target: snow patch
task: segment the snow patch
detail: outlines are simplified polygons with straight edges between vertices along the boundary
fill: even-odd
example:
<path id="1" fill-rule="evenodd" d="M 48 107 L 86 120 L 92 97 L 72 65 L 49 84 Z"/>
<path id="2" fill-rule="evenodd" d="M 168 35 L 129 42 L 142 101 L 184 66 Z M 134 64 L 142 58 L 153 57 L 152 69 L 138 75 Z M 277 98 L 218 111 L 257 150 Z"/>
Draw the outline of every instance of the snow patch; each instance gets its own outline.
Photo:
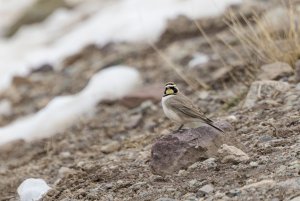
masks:
<path id="1" fill-rule="evenodd" d="M 18 188 L 17 191 L 21 201 L 37 201 L 42 198 L 42 196 L 48 192 L 51 189 L 43 179 L 41 179 L 29 178 L 22 182 Z"/>
<path id="2" fill-rule="evenodd" d="M 48 63 L 56 67 L 64 58 L 78 52 L 84 47 L 90 44 L 95 44 L 102 46 L 110 42 L 118 42 L 122 41 L 133 42 L 144 42 L 157 40 L 166 28 L 168 19 L 173 19 L 179 15 L 184 15 L 192 19 L 217 15 L 223 12 L 228 5 L 232 4 L 241 3 L 242 0 L 139 0 L 120 0 L 116 1 L 88 1 L 71 10 L 57 10 L 42 23 L 26 26 L 20 30 L 16 36 L 10 40 L 6 41 L 0 39 L 0 92 L 9 86 L 13 75 L 21 75 L 25 76 L 32 68 Z"/>
<path id="3" fill-rule="evenodd" d="M 1 100 L 0 103 L 0 115 L 3 116 L 9 116 L 12 112 L 12 105 L 10 101 L 5 99 L 3 100 Z"/>
<path id="4" fill-rule="evenodd" d="M 8 0 L 10 1 L 4 0 L 0 0 L 0 24 L 0 37 L 3 33 L 4 35 L 4 30 L 14 22 L 24 11 L 27 8 L 35 2 L 37 0 Z"/>
<path id="5" fill-rule="evenodd" d="M 196 53 L 195 55 L 194 53 L 192 60 L 189 61 L 188 66 L 191 68 L 195 68 L 196 66 L 204 64 L 208 62 L 209 61 L 209 57 L 205 54 L 201 53 Z"/>
<path id="6" fill-rule="evenodd" d="M 98 102 L 104 99 L 109 99 L 114 100 L 123 97 L 136 87 L 141 81 L 139 74 L 135 69 L 125 66 L 114 66 L 101 71 L 94 75 L 86 87 L 79 93 L 74 95 L 68 96 L 55 97 L 47 106 L 35 114 L 16 121 L 4 127 L 0 128 L 0 145 L 18 139 L 30 140 L 47 137 L 65 129 L 75 123 L 85 114 L 91 112 Z"/>

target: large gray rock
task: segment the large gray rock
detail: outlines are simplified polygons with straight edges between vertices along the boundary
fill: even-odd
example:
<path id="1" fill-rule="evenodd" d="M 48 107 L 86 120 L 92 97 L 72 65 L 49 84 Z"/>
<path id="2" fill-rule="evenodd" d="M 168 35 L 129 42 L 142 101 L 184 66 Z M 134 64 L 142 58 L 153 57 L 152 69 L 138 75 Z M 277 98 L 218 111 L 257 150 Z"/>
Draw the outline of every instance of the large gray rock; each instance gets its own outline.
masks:
<path id="1" fill-rule="evenodd" d="M 259 100 L 263 100 L 265 101 L 269 99 L 273 99 L 275 95 L 286 92 L 290 87 L 288 83 L 279 81 L 266 80 L 264 81 L 256 81 L 252 83 L 245 100 L 243 107 L 246 108 L 251 108 L 255 106 Z"/>
<path id="2" fill-rule="evenodd" d="M 300 196 L 296 196 L 298 197 L 295 197 L 289 201 L 300 201 Z"/>
<path id="3" fill-rule="evenodd" d="M 291 190 L 299 190 L 300 192 L 300 177 L 294 177 L 296 178 L 292 178 L 284 181 L 279 182 L 277 185 L 283 188 Z"/>
<path id="4" fill-rule="evenodd" d="M 151 153 L 151 163 L 150 165 L 153 173 L 163 175 L 170 174 L 179 170 L 187 167 L 198 161 L 202 161 L 209 158 L 218 156 L 218 150 L 222 144 L 234 144 L 240 147 L 242 146 L 232 137 L 233 129 L 231 125 L 227 122 L 221 121 L 214 124 L 223 129 L 226 133 L 222 133 L 215 129 L 209 126 L 203 126 L 198 128 L 188 129 L 181 132 L 176 131 L 163 137 L 155 142 L 152 148 Z"/>
<path id="5" fill-rule="evenodd" d="M 261 71 L 258 77 L 259 79 L 264 80 L 274 80 L 279 79 L 285 76 L 292 75 L 294 72 L 292 68 L 289 64 L 281 62 L 276 62 L 274 63 L 273 63 L 261 66 Z"/>

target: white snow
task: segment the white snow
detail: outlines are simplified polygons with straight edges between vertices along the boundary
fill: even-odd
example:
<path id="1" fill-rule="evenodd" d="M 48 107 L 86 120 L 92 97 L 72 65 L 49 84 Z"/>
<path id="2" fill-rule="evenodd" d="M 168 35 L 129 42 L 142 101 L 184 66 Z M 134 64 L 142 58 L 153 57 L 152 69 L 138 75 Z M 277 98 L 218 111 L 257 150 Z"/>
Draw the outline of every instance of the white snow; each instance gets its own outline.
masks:
<path id="1" fill-rule="evenodd" d="M 51 15 L 48 19 L 41 23 L 28 26 L 21 29 L 15 37 L 8 41 L 0 38 L 0 91 L 9 86 L 12 76 L 16 74 L 21 75 L 26 75 L 33 68 L 46 63 L 55 64 L 55 68 L 66 57 L 79 51 L 88 44 L 97 44 L 101 46 L 111 42 L 127 41 L 128 42 L 144 42 L 157 40 L 162 33 L 166 29 L 167 20 L 174 18 L 179 15 L 185 15 L 193 19 L 201 17 L 211 16 L 220 14 L 228 5 L 239 3 L 243 0 L 118 0 L 102 1 L 90 0 L 88 1 L 79 1 L 78 5 L 75 9 L 69 10 L 58 10 Z M 83 20 L 84 17 L 88 19 Z"/>
<path id="2" fill-rule="evenodd" d="M 79 93 L 74 95 L 57 97 L 52 100 L 47 106 L 35 114 L 16 121 L 4 127 L 0 128 L 0 145 L 18 139 L 30 140 L 47 137 L 65 129 L 75 123 L 81 118 L 84 118 L 84 114 L 92 111 L 94 107 L 100 100 L 106 99 L 117 99 L 122 97 L 138 86 L 141 81 L 139 73 L 133 68 L 125 66 L 114 66 L 101 71 L 94 75 L 86 87 Z"/>
<path id="3" fill-rule="evenodd" d="M 51 189 L 43 179 L 41 179 L 29 178 L 22 182 L 18 188 L 17 191 L 21 201 L 37 201 L 42 198 L 42 196 L 46 193 Z"/>
<path id="4" fill-rule="evenodd" d="M 7 116 L 11 114 L 12 112 L 12 105 L 10 101 L 5 99 L 4 99 L 0 101 L 0 115 L 3 116 Z"/>
<path id="5" fill-rule="evenodd" d="M 52 64 L 58 71 L 61 61 L 65 58 L 79 51 L 90 43 L 102 46 L 110 42 L 147 42 L 157 40 L 166 28 L 167 21 L 181 15 L 185 15 L 192 19 L 220 14 L 230 4 L 239 3 L 243 0 L 116 0 L 105 1 L 93 0 L 67 0 L 77 6 L 72 9 L 58 9 L 43 22 L 22 27 L 15 36 L 10 39 L 0 38 L 0 92 L 9 86 L 14 75 L 26 76 L 31 69 L 46 63 Z M 84 114 L 89 112 L 97 102 L 105 98 L 117 99 L 123 96 L 129 92 L 140 80 L 138 72 L 128 67 L 120 66 L 102 71 L 94 76 L 87 87 L 79 93 L 72 96 L 55 97 L 46 107 L 35 114 L 19 119 L 7 126 L 0 128 L 0 145 L 16 139 L 22 139 L 29 140 L 46 137 L 63 130 L 76 122 Z M 0 8 L 0 16 L 5 21 L 12 21 L 3 15 L 4 11 L 12 11 L 14 6 L 20 1 L 14 12 L 23 10 L 36 0 L 10 0 L 10 6 Z M 4 113 L 10 112 L 8 104 L 4 102 L 0 108 Z M 192 64 L 205 62 L 205 57 L 196 57 Z M 1 6 L 5 0 L 0 0 Z M 0 29 L 4 27 L 0 23 Z"/>
<path id="6" fill-rule="evenodd" d="M 0 36 L 5 33 L 2 32 L 19 17 L 22 12 L 28 7 L 36 1 L 34 0 L 0 0 Z"/>
<path id="7" fill-rule="evenodd" d="M 192 60 L 189 61 L 188 66 L 191 68 L 193 68 L 199 65 L 207 63 L 209 61 L 209 57 L 205 54 L 201 53 L 196 53 L 195 55 L 194 53 Z"/>

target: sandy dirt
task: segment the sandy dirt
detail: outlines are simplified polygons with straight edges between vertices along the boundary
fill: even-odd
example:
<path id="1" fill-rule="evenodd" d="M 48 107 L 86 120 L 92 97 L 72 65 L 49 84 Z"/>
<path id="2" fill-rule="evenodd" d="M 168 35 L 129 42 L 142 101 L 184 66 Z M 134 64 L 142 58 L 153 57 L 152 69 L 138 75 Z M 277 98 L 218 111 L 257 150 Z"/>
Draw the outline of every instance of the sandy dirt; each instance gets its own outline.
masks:
<path id="1" fill-rule="evenodd" d="M 212 88 L 208 90 L 199 89 L 198 93 L 181 80 L 150 46 L 142 44 L 110 44 L 102 48 L 92 46 L 85 48 L 82 52 L 67 59 L 61 72 L 54 72 L 50 66 L 44 66 L 39 72 L 33 72 L 28 78 L 15 78 L 12 86 L 2 97 L 12 102 L 14 109 L 12 115 L 0 118 L 0 124 L 3 126 L 22 116 L 34 113 L 45 106 L 55 96 L 77 93 L 83 88 L 94 73 L 113 64 L 123 64 L 136 67 L 141 73 L 145 86 L 156 86 L 172 80 L 212 119 L 220 118 L 230 121 L 236 131 L 233 136 L 245 146 L 245 151 L 251 159 L 243 163 L 222 163 L 220 158 L 215 158 L 213 162 L 203 161 L 194 167 L 163 177 L 152 173 L 149 164 L 152 144 L 159 138 L 177 128 L 164 115 L 159 100 L 153 101 L 147 100 L 135 107 L 127 107 L 120 101 L 99 103 L 94 115 L 82 117 L 77 124 L 50 138 L 27 143 L 21 140 L 13 142 L 1 148 L 0 155 L 0 201 L 18 200 L 16 189 L 24 179 L 32 177 L 45 179 L 52 188 L 42 200 L 117 200 L 156 200 L 160 198 L 161 201 L 182 200 L 289 200 L 299 195 L 300 189 L 300 104 L 300 85 L 291 81 L 289 90 L 272 98 L 272 102 L 262 99 L 252 109 L 243 109 L 242 106 L 252 80 L 244 70 L 249 63 L 241 61 L 228 71 L 219 59 L 212 60 L 204 66 L 192 69 L 186 67 L 193 53 L 202 50 L 209 55 L 214 52 L 190 20 L 180 18 L 169 23 L 168 29 L 157 44 L 166 55 L 187 73 L 205 81 Z M 230 35 L 226 27 L 220 22 L 221 18 L 207 19 L 205 29 L 213 39 L 216 34 Z M 222 53 L 229 62 L 234 59 L 232 52 L 219 42 L 219 48 L 225 49 Z M 238 80 L 232 80 L 227 72 L 207 79 L 207 75 L 215 74 L 221 68 L 237 76 Z M 206 184 L 213 185 L 213 191 L 207 194 L 200 190 Z M 175 33 L 173 25 L 177 23 Z M 289 80 L 289 77 L 280 79 Z M 162 90 L 156 93 L 163 94 Z"/>

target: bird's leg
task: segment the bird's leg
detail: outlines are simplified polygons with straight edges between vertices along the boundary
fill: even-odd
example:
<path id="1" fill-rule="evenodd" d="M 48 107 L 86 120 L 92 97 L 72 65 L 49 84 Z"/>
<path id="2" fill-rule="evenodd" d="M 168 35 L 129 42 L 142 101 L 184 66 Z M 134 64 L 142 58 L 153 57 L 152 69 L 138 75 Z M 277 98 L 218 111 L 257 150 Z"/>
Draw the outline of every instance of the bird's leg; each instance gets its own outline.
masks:
<path id="1" fill-rule="evenodd" d="M 184 125 L 185 124 L 181 124 L 177 130 L 177 131 L 181 131 Z"/>

